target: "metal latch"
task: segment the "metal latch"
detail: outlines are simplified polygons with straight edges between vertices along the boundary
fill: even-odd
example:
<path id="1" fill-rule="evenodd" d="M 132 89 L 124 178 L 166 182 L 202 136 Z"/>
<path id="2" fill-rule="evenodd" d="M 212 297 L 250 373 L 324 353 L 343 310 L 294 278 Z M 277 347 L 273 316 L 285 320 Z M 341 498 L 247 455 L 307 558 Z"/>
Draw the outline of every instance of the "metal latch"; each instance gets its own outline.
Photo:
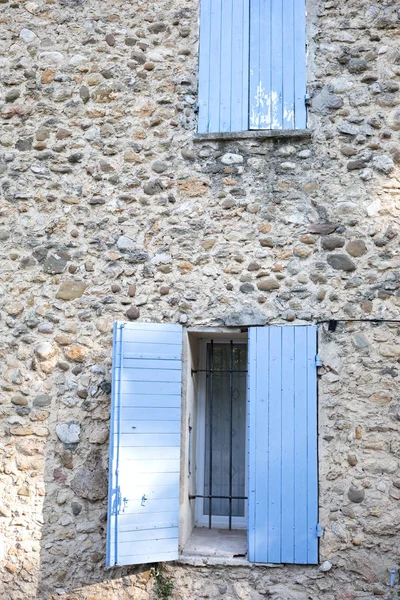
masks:
<path id="1" fill-rule="evenodd" d="M 316 526 L 316 530 L 317 536 L 318 538 L 323 536 L 324 532 L 324 530 L 320 523 L 319 522 Z"/>
<path id="2" fill-rule="evenodd" d="M 323 366 L 323 364 L 319 354 L 316 354 L 315 359 L 315 364 L 318 368 L 319 367 Z"/>

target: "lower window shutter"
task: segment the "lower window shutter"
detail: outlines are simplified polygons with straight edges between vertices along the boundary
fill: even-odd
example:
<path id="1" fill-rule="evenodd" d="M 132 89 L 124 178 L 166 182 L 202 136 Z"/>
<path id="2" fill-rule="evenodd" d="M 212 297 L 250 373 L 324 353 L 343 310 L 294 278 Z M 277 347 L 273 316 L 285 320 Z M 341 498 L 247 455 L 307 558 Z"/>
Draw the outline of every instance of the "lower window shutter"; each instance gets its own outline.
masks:
<path id="1" fill-rule="evenodd" d="M 249 424 L 249 560 L 253 562 L 269 563 L 318 564 L 318 536 L 317 417 L 316 347 L 317 331 L 315 326 L 253 327 L 249 334 L 249 392 L 248 396 Z"/>
<path id="2" fill-rule="evenodd" d="M 114 326 L 113 349 L 109 492 L 106 562 L 108 566 L 140 564 L 178 559 L 179 484 L 180 470 L 180 435 L 182 326 L 176 325 L 145 323 L 118 323 Z"/>

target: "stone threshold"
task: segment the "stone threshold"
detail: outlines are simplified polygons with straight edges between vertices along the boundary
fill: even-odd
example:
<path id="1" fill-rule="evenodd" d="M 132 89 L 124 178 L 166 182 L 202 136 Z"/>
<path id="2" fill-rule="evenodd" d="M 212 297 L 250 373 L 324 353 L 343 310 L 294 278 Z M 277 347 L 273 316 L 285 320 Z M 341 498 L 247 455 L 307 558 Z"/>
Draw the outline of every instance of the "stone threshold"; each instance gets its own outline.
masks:
<path id="1" fill-rule="evenodd" d="M 250 568 L 258 567 L 271 568 L 283 568 L 284 564 L 258 563 L 250 562 L 245 558 L 237 557 L 237 558 L 221 556 L 222 557 L 216 556 L 187 555 L 181 554 L 177 560 L 173 561 L 173 564 L 180 565 L 187 565 L 197 567 L 219 567 L 226 566 Z"/>
<path id="2" fill-rule="evenodd" d="M 204 133 L 195 133 L 192 141 L 196 143 L 207 141 L 220 141 L 243 140 L 253 140 L 276 139 L 312 139 L 312 130 L 308 129 L 300 129 L 298 130 L 257 130 L 234 132 Z"/>

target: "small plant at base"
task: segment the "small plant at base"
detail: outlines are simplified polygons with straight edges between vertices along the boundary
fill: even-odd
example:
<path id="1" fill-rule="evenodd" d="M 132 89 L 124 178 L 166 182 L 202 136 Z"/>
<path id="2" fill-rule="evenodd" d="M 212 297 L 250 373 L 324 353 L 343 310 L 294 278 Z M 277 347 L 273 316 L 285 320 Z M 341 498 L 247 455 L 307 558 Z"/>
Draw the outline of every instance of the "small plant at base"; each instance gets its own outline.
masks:
<path id="1" fill-rule="evenodd" d="M 155 579 L 155 591 L 156 595 L 159 600 L 168 600 L 172 597 L 172 593 L 174 586 L 171 577 L 164 575 L 161 565 L 157 564 L 151 569 L 153 575 Z"/>

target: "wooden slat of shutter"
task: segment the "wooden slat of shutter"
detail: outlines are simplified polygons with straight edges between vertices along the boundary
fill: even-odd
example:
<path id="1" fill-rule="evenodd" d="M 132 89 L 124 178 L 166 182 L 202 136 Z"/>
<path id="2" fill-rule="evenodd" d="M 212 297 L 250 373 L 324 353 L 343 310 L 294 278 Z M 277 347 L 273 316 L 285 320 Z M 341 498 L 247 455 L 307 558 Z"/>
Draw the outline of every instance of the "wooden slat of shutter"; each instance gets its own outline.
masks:
<path id="1" fill-rule="evenodd" d="M 123 565 L 172 560 L 178 558 L 180 439 L 181 373 L 182 329 L 180 325 L 147 324 L 143 323 L 128 324 L 116 323 L 114 328 L 110 455 L 109 501 L 107 541 L 107 566 Z"/>
<path id="2" fill-rule="evenodd" d="M 306 109 L 305 105 L 306 79 L 305 0 L 250 0 L 250 129 L 302 129 L 306 127 Z"/>
<path id="3" fill-rule="evenodd" d="M 239 131 L 244 131 L 248 129 L 248 97 L 249 75 L 249 0 L 201 0 L 200 15 L 199 70 L 199 116 L 198 129 L 199 133 Z"/>
<path id="4" fill-rule="evenodd" d="M 316 377 L 316 327 L 279 327 L 251 328 L 249 340 L 249 547 L 249 561 L 265 563 L 317 564 L 318 559 L 317 517 L 318 513 L 317 464 Z"/>

